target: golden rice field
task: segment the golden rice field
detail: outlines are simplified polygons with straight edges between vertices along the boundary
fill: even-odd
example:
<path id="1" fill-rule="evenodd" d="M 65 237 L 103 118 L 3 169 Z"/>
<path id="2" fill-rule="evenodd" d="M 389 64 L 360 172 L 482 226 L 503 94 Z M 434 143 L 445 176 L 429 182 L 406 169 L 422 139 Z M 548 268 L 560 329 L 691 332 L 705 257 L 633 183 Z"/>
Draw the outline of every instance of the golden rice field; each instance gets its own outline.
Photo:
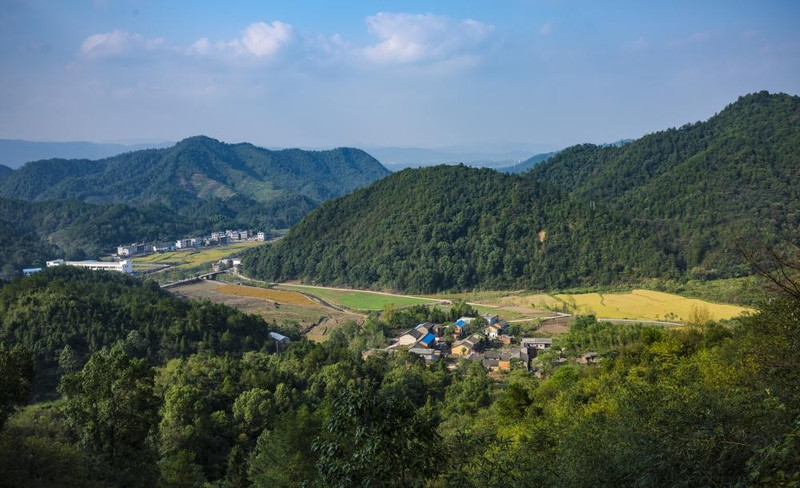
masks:
<path id="1" fill-rule="evenodd" d="M 153 253 L 145 256 L 131 258 L 134 265 L 141 264 L 172 264 L 179 268 L 189 268 L 208 264 L 209 265 L 221 259 L 225 258 L 249 248 L 263 244 L 262 242 L 254 241 L 250 241 L 223 246 L 157 253 Z"/>
<path id="2" fill-rule="evenodd" d="M 523 305 L 535 308 L 565 309 L 572 314 L 594 314 L 599 317 L 606 318 L 657 320 L 683 322 L 689 321 L 695 313 L 707 313 L 707 318 L 714 320 L 729 319 L 753 310 L 744 307 L 715 303 L 697 299 L 687 298 L 668 293 L 639 289 L 624 293 L 596 293 L 548 295 L 542 294 L 512 297 L 497 300 L 501 303 Z"/>
<path id="3" fill-rule="evenodd" d="M 221 285 L 215 290 L 219 293 L 228 295 L 264 299 L 286 305 L 294 305 L 308 307 L 313 307 L 320 305 L 301 293 L 289 291 L 268 289 L 237 285 Z"/>

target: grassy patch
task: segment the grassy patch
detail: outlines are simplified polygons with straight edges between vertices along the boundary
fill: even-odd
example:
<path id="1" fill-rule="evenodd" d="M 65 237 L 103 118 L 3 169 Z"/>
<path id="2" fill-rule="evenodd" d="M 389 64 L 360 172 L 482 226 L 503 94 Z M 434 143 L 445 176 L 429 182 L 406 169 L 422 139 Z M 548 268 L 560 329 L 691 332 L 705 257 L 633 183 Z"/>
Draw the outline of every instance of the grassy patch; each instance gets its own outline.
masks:
<path id="1" fill-rule="evenodd" d="M 297 285 L 280 285 L 280 288 L 300 290 L 308 294 L 318 296 L 331 303 L 346 308 L 356 310 L 381 310 L 386 305 L 391 303 L 398 307 L 431 303 L 434 299 L 407 296 L 402 296 L 386 295 L 374 292 L 355 290 L 345 290 Z"/>
<path id="2" fill-rule="evenodd" d="M 247 286 L 227 285 L 222 285 L 215 289 L 218 293 L 228 295 L 264 299 L 283 304 L 305 306 L 313 307 L 317 305 L 315 302 L 304 295 L 296 292 L 280 290 L 259 288 Z"/>

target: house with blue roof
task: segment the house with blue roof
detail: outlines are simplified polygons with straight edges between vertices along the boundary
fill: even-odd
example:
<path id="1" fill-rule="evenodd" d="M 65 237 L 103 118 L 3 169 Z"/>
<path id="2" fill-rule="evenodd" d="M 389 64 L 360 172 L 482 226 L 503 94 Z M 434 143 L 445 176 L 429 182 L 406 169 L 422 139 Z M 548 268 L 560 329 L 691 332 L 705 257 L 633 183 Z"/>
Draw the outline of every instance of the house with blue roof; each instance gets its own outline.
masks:
<path id="1" fill-rule="evenodd" d="M 428 333 L 423 337 L 419 340 L 419 344 L 423 345 L 426 347 L 432 347 L 435 343 L 435 335 L 432 333 Z"/>

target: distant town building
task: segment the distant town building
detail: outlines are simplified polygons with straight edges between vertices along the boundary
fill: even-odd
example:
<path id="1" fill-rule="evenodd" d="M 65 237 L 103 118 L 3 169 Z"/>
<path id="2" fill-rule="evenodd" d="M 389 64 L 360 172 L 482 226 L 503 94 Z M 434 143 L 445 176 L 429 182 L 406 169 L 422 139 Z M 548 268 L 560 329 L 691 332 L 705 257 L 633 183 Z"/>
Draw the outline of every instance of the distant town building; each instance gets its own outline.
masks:
<path id="1" fill-rule="evenodd" d="M 65 261 L 61 259 L 51 261 L 47 261 L 47 267 L 62 266 L 60 265 L 74 266 L 86 268 L 93 270 L 112 271 L 121 272 L 127 274 L 133 274 L 133 270 L 131 261 L 127 260 L 113 262 L 97 261 L 86 260 L 84 261 Z"/>
<path id="2" fill-rule="evenodd" d="M 261 241 L 265 241 L 266 237 L 265 232 L 262 231 L 257 233 L 256 240 Z"/>
<path id="3" fill-rule="evenodd" d="M 147 253 L 147 246 L 143 243 L 137 243 L 139 244 L 121 245 L 117 247 L 117 255 L 121 257 L 129 257 L 137 255 Z"/>
<path id="4" fill-rule="evenodd" d="M 27 268 L 22 270 L 24 276 L 29 276 L 36 273 L 42 271 L 42 267 L 39 267 L 35 268 Z"/>

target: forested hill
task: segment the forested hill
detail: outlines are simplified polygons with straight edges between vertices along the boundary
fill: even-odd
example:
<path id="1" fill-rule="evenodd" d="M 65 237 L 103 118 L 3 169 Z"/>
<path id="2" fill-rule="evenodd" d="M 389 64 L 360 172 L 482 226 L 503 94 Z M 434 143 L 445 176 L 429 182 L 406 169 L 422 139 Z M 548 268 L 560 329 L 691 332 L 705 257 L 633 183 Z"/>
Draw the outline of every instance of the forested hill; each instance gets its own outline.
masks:
<path id="1" fill-rule="evenodd" d="M 186 216 L 195 218 L 216 215 L 223 219 L 233 218 L 252 226 L 289 226 L 322 201 L 342 195 L 390 173 L 379 162 L 360 149 L 342 148 L 326 151 L 306 151 L 295 149 L 273 151 L 246 144 L 226 144 L 207 137 L 197 136 L 182 141 L 170 148 L 136 151 L 97 161 L 55 159 L 32 162 L 0 180 L 0 197 L 35 201 L 76 199 L 84 202 L 99 204 L 122 203 L 136 205 L 158 204 Z"/>
<path id="2" fill-rule="evenodd" d="M 95 257 L 121 243 L 140 241 L 160 241 L 169 240 L 198 230 L 204 224 L 177 215 L 160 206 L 149 206 L 136 208 L 121 204 L 107 205 L 93 205 L 73 200 L 62 202 L 27 202 L 0 198 L 0 271 L 9 277 L 18 274 L 19 270 L 26 267 L 43 267 L 46 260 L 61 257 L 76 259 Z"/>
<path id="3" fill-rule="evenodd" d="M 587 205 L 548 185 L 518 176 L 460 166 L 438 166 L 404 170 L 344 197 L 323 204 L 292 229 L 285 238 L 274 245 L 258 249 L 246 255 L 244 262 L 248 273 L 269 280 L 299 279 L 321 283 L 384 288 L 422 292 L 479 287 L 494 288 L 548 288 L 586 283 L 603 283 L 645 276 L 675 274 L 675 267 L 648 235 L 602 207 Z"/>
<path id="4" fill-rule="evenodd" d="M 738 254 L 732 247 L 734 237 L 754 231 L 769 236 L 797 229 L 800 222 L 800 97 L 761 92 L 742 97 L 708 120 L 648 135 L 621 147 L 582 145 L 566 149 L 530 170 L 526 177 L 555 185 L 584 199 L 608 206 L 663 236 L 664 243 L 677 251 L 687 269 L 704 276 L 735 273 Z"/>

